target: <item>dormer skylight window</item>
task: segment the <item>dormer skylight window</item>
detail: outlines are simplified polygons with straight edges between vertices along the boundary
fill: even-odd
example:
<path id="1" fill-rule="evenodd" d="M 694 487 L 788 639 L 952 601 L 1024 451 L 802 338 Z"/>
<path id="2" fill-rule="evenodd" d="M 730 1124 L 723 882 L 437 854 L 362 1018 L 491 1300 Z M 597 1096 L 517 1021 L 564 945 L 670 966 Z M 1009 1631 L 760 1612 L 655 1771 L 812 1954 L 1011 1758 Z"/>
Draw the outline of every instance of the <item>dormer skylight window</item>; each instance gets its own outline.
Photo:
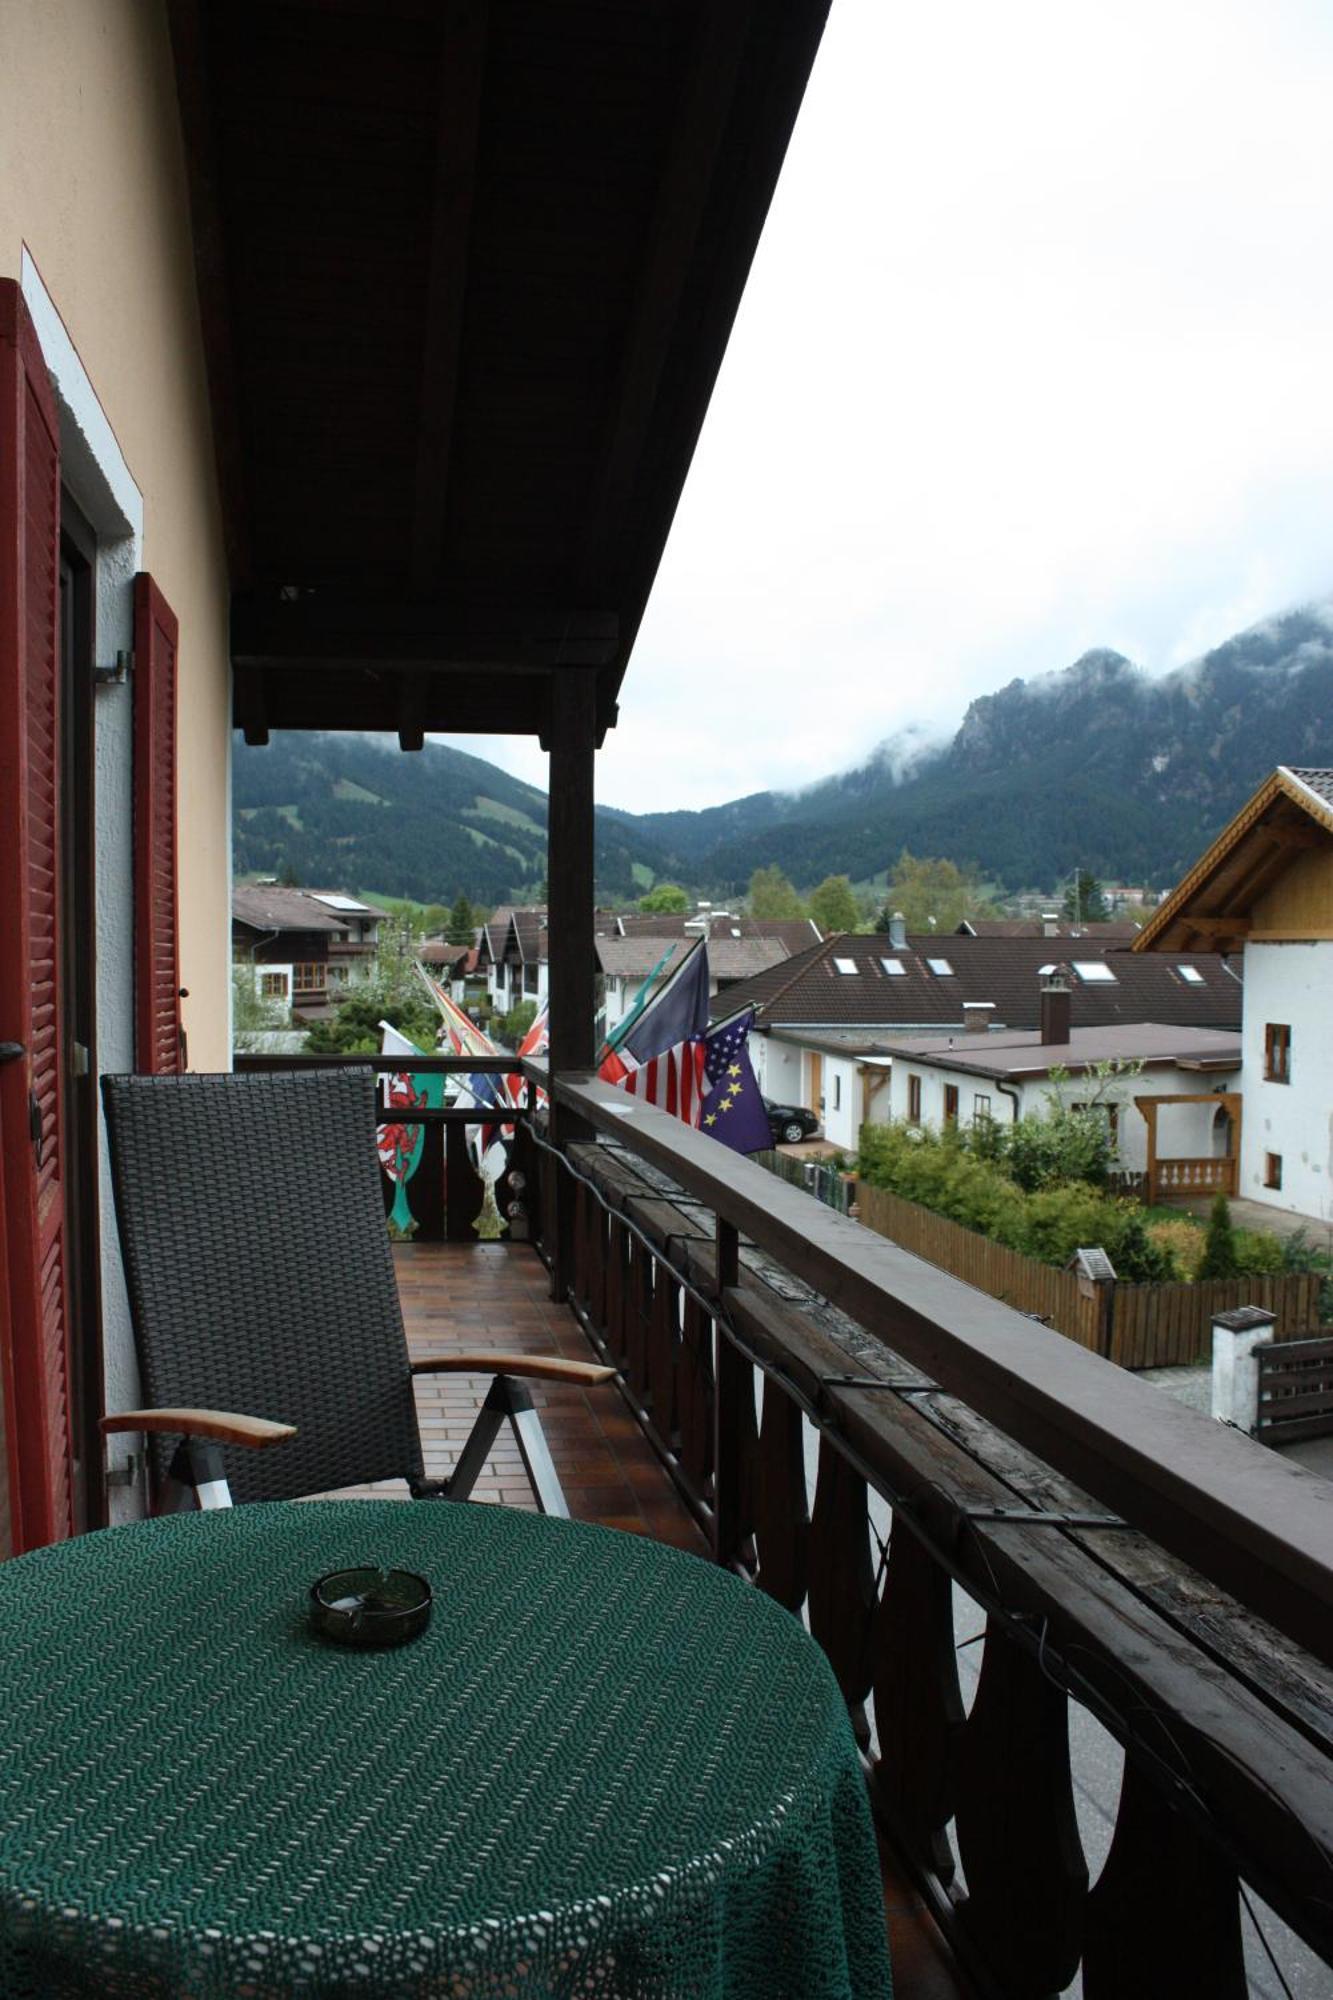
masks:
<path id="1" fill-rule="evenodd" d="M 852 958 L 842 957 L 834 957 L 833 964 L 838 974 L 845 976 L 855 976 L 858 970 L 856 961 Z"/>
<path id="2" fill-rule="evenodd" d="M 1074 961 L 1072 969 L 1081 982 L 1088 984 L 1098 983 L 1103 984 L 1118 983 L 1116 973 L 1103 961 Z"/>
<path id="3" fill-rule="evenodd" d="M 926 963 L 932 974 L 941 977 L 953 976 L 953 967 L 947 959 L 940 957 L 927 957 Z"/>
<path id="4" fill-rule="evenodd" d="M 886 957 L 879 960 L 885 974 L 891 977 L 906 976 L 906 968 L 901 959 Z"/>
<path id="5" fill-rule="evenodd" d="M 1184 965 L 1176 968 L 1178 976 L 1183 983 L 1195 986 L 1201 986 L 1205 984 L 1204 977 L 1197 967 Z"/>

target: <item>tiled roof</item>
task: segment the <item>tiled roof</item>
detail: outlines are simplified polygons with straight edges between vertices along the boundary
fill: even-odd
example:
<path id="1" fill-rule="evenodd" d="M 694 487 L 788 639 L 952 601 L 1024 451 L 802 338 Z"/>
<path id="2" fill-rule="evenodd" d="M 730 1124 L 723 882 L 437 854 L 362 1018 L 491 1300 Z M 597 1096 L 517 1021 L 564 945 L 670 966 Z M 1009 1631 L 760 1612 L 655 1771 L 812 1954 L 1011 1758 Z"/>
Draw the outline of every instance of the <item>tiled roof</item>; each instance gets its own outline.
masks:
<path id="1" fill-rule="evenodd" d="M 435 967 L 458 967 L 461 961 L 475 956 L 474 948 L 468 945 L 452 943 L 446 940 L 436 939 L 426 941 L 419 947 L 418 956 L 423 964 Z"/>
<path id="2" fill-rule="evenodd" d="M 339 916 L 303 889 L 276 885 L 236 884 L 232 891 L 232 915 L 234 920 L 254 929 L 272 932 L 324 932 L 334 936 L 344 936 L 348 928 L 346 916 Z"/>
<path id="3" fill-rule="evenodd" d="M 1238 973 L 1215 954 L 1140 957 L 1099 941 L 947 936 L 915 937 L 897 951 L 885 935 L 844 934 L 729 989 L 714 1011 L 754 1004 L 760 1028 L 832 1026 L 897 1028 L 964 1027 L 963 1003 L 992 1003 L 994 1025 L 1017 1029 L 1037 1027 L 1042 969 L 1058 963 L 1110 965 L 1114 979 L 1092 984 L 1075 975 L 1071 980 L 1071 1018 L 1077 1027 L 1149 1021 L 1219 1029 L 1239 1029 L 1242 993 Z M 886 960 L 902 966 L 900 974 L 885 970 Z M 930 959 L 949 970 L 931 970 Z M 840 972 L 837 960 L 854 969 Z"/>
<path id="4" fill-rule="evenodd" d="M 1333 769 L 1313 767 L 1286 767 L 1298 782 L 1329 806 L 1333 808 Z"/>
<path id="5" fill-rule="evenodd" d="M 1140 925 L 1130 920 L 1113 920 L 1075 924 L 1063 918 L 1058 919 L 1054 930 L 1048 934 L 1043 918 L 989 919 L 964 919 L 954 934 L 987 937 L 1037 937 L 1047 935 L 1071 939 L 1086 937 L 1105 943 L 1117 942 L 1128 943 L 1138 935 Z"/>
<path id="6" fill-rule="evenodd" d="M 597 938 L 595 944 L 600 971 L 608 977 L 643 979 L 655 969 L 670 944 L 671 955 L 662 971 L 666 974 L 692 945 L 693 940 L 669 940 L 659 937 Z M 716 980 L 746 981 L 788 958 L 787 948 L 779 939 L 762 937 L 736 939 L 713 936 L 707 944 L 710 975 Z"/>
<path id="7" fill-rule="evenodd" d="M 997 1078 L 1045 1074 L 1054 1067 L 1077 1071 L 1103 1061 L 1133 1061 L 1150 1066 L 1199 1065 L 1241 1067 L 1242 1049 L 1240 1034 L 1154 1022 L 1137 1022 L 1073 1029 L 1069 1043 L 1041 1043 L 1038 1032 L 981 1035 L 888 1037 L 876 1043 L 876 1053 L 912 1060 L 937 1067 Z"/>
<path id="8" fill-rule="evenodd" d="M 763 920 L 743 913 L 736 915 L 718 912 L 713 916 L 709 944 L 727 938 L 780 938 L 790 955 L 800 952 L 821 941 L 822 935 L 811 920 Z M 699 934 L 697 913 L 600 912 L 595 912 L 595 931 L 598 936 L 616 937 L 680 938 Z"/>

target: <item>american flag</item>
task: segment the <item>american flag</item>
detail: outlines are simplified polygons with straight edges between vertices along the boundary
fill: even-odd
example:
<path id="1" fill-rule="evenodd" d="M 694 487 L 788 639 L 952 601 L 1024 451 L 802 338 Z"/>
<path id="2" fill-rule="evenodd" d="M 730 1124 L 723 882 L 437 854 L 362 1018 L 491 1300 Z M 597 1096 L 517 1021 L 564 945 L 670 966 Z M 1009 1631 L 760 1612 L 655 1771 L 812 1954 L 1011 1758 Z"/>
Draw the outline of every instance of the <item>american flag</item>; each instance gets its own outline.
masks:
<path id="1" fill-rule="evenodd" d="M 630 1094 L 696 1127 L 700 1124 L 704 1100 L 710 1087 L 706 1073 L 706 1044 L 702 1038 L 693 1037 L 641 1062 L 626 1050 L 611 1053 L 605 1060 L 599 1073 L 604 1080 L 615 1084 Z"/>

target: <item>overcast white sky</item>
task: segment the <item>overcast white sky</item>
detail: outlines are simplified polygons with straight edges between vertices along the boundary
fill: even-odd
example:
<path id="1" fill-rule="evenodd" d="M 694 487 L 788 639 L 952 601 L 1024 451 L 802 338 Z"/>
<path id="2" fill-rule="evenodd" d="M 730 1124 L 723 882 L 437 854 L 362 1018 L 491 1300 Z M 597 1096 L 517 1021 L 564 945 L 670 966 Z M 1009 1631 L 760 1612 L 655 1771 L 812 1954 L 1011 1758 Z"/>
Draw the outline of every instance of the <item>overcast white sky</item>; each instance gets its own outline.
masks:
<path id="1" fill-rule="evenodd" d="M 1246 625 L 1333 586 L 1333 4 L 1316 0 L 837 0 L 626 681 L 620 721 L 599 760 L 598 798 L 637 811 L 712 804 L 766 787 L 792 788 L 858 762 L 879 741 L 913 724 L 944 735 L 976 694 L 1067 664 L 1089 646 L 1113 645 L 1153 672 L 1182 663 Z M 520 739 L 450 739 L 545 787 L 546 758 Z"/>

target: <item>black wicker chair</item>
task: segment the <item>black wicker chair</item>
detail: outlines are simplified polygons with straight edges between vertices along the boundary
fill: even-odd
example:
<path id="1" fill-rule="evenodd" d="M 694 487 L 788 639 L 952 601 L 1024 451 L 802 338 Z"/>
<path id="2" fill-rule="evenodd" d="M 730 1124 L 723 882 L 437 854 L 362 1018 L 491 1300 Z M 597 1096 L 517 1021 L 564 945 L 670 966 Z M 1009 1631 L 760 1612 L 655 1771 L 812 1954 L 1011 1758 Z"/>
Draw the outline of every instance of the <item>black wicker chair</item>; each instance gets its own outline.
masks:
<path id="1" fill-rule="evenodd" d="M 369 1069 L 255 1076 L 105 1077 L 103 1083 L 117 1215 L 147 1408 L 107 1417 L 103 1430 L 147 1432 L 157 1508 L 230 1505 L 232 1487 L 238 1500 L 293 1498 L 405 1476 L 415 1497 L 468 1498 L 502 1423 L 511 1422 L 538 1504 L 546 1513 L 568 1512 L 523 1376 L 590 1386 L 612 1378 L 613 1369 L 555 1358 L 474 1353 L 412 1361 L 408 1354 L 375 1159 L 376 1087 Z M 415 1374 L 460 1372 L 494 1374 L 489 1394 L 448 1482 L 426 1480 L 413 1389 Z"/>

